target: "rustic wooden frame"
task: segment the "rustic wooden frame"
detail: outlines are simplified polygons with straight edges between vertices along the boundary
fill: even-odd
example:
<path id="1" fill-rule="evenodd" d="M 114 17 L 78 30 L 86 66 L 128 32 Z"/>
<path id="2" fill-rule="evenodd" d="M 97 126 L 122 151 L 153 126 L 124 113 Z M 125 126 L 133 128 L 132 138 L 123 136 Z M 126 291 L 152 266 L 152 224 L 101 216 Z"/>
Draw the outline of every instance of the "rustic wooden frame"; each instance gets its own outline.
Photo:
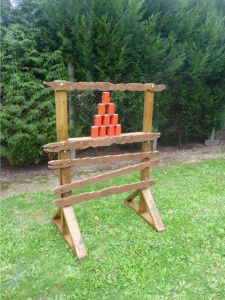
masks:
<path id="1" fill-rule="evenodd" d="M 57 142 L 49 144 L 43 147 L 45 152 L 54 152 L 58 153 L 58 160 L 49 161 L 49 169 L 58 169 L 60 186 L 52 191 L 55 194 L 60 194 L 61 198 L 53 201 L 54 205 L 59 207 L 53 218 L 54 223 L 70 246 L 78 259 L 86 257 L 87 253 L 81 235 L 78 223 L 71 205 L 75 203 L 103 197 L 114 194 L 117 194 L 134 190 L 125 200 L 128 206 L 132 209 L 158 232 L 163 231 L 164 226 L 151 193 L 148 187 L 156 182 L 149 178 L 149 174 L 150 166 L 158 162 L 159 151 L 151 151 L 150 141 L 157 139 L 161 134 L 152 132 L 153 102 L 154 96 L 154 92 L 159 92 L 165 89 L 165 85 L 156 85 L 152 83 L 148 83 L 144 84 L 140 83 L 116 84 L 105 82 L 69 82 L 61 80 L 57 80 L 52 82 L 43 82 L 48 86 L 52 88 L 55 92 L 56 124 L 57 138 Z M 97 138 L 86 137 L 82 138 L 68 138 L 67 92 L 75 90 L 124 91 L 144 91 L 144 97 L 143 132 L 139 132 L 123 134 L 120 136 Z M 70 149 L 84 149 L 89 147 L 108 146 L 114 144 L 134 143 L 135 142 L 142 142 L 142 152 L 103 156 L 97 157 L 89 157 L 78 159 L 71 159 Z M 123 168 L 86 179 L 74 182 L 71 182 L 71 167 L 78 165 L 87 165 L 99 163 L 113 163 L 117 159 L 118 161 L 141 160 L 140 162 Z M 132 183 L 77 195 L 72 195 L 72 189 L 82 187 L 123 174 L 132 172 L 140 170 L 140 182 Z M 133 201 L 135 197 L 139 197 L 139 204 Z"/>

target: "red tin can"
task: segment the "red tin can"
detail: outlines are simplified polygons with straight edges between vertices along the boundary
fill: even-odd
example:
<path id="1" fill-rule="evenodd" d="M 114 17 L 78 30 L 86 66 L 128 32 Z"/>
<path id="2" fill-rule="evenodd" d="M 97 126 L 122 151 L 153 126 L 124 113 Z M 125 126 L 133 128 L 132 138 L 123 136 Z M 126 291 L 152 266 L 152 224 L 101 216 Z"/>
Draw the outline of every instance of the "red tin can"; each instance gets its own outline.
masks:
<path id="1" fill-rule="evenodd" d="M 114 103 L 110 103 L 109 102 L 108 107 L 107 113 L 110 115 L 114 115 L 115 113 L 115 104 Z"/>
<path id="2" fill-rule="evenodd" d="M 109 126 L 107 129 L 107 135 L 110 136 L 114 136 L 114 126 Z"/>
<path id="3" fill-rule="evenodd" d="M 108 92 L 102 92 L 102 102 L 105 103 L 109 103 L 110 101 L 110 93 Z"/>
<path id="4" fill-rule="evenodd" d="M 98 115 L 105 115 L 106 111 L 106 107 L 105 103 L 99 103 L 98 106 Z"/>
<path id="5" fill-rule="evenodd" d="M 106 127 L 105 126 L 101 126 L 99 129 L 99 136 L 101 137 L 105 137 L 106 135 Z"/>
<path id="6" fill-rule="evenodd" d="M 105 126 L 109 126 L 110 124 L 110 115 L 106 115 L 108 114 L 104 115 L 103 120 L 103 125 Z"/>
<path id="7" fill-rule="evenodd" d="M 98 133 L 99 129 L 97 126 L 91 126 L 91 137 L 93 138 L 97 138 L 98 137 Z"/>
<path id="8" fill-rule="evenodd" d="M 114 135 L 121 135 L 121 125 L 119 124 L 115 126 L 114 129 Z"/>
<path id="9" fill-rule="evenodd" d="M 113 114 L 115 115 L 111 116 L 111 125 L 117 125 L 118 123 L 118 114 Z"/>
<path id="10" fill-rule="evenodd" d="M 101 126 L 102 124 L 102 116 L 100 115 L 95 115 L 94 120 L 94 126 Z"/>

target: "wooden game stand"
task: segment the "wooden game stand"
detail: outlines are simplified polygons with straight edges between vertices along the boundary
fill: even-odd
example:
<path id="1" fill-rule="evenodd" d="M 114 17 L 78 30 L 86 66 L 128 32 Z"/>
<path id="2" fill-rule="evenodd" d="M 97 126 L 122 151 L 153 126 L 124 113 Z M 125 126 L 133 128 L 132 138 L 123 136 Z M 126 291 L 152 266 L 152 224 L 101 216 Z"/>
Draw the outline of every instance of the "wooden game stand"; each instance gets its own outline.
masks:
<path id="1" fill-rule="evenodd" d="M 133 191 L 125 200 L 128 206 L 132 209 L 158 232 L 164 231 L 164 226 L 151 193 L 148 187 L 155 183 L 155 180 L 149 178 L 149 167 L 159 162 L 159 151 L 151 151 L 150 141 L 159 138 L 160 134 L 151 132 L 152 128 L 153 104 L 154 92 L 158 92 L 165 89 L 165 85 L 156 85 L 151 83 L 145 84 L 134 83 L 126 84 L 114 84 L 105 82 L 82 82 L 78 83 L 61 81 L 45 82 L 45 84 L 52 88 L 55 92 L 56 119 L 57 141 L 56 143 L 47 144 L 44 148 L 45 152 L 58 152 L 58 160 L 53 160 L 49 162 L 49 169 L 59 169 L 59 178 L 60 186 L 53 190 L 53 194 L 59 194 L 62 196 L 52 203 L 59 208 L 53 218 L 55 224 L 76 255 L 78 259 L 85 258 L 87 254 L 73 209 L 71 204 L 100 198 L 115 194 L 119 194 L 125 192 Z M 93 138 L 89 137 L 73 138 L 68 138 L 67 91 L 72 91 L 75 90 L 90 90 L 111 91 L 115 90 L 124 91 L 144 91 L 144 105 L 143 128 L 143 132 L 127 133 L 118 136 Z M 133 143 L 136 142 L 142 142 L 142 151 L 135 153 L 71 159 L 70 153 L 71 149 L 85 149 L 89 147 L 109 146 L 113 144 L 120 144 Z M 140 162 L 120 169 L 74 182 L 71 182 L 71 167 L 95 164 L 112 163 L 116 161 L 132 161 L 140 160 Z M 72 189 L 79 188 L 117 176 L 140 170 L 140 182 L 133 183 L 105 188 L 101 190 L 83 193 L 78 195 L 72 195 Z M 139 204 L 133 201 L 137 197 L 139 197 Z"/>

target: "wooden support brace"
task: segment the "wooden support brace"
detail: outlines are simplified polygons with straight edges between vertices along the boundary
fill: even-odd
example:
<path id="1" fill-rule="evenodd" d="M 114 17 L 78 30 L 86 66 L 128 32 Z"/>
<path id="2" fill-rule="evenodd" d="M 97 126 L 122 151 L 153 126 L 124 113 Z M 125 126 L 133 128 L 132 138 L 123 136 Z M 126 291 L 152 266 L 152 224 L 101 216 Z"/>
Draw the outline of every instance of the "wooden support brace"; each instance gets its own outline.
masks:
<path id="1" fill-rule="evenodd" d="M 131 208 L 141 217 L 150 225 L 157 231 L 160 232 L 165 230 L 165 228 L 162 221 L 155 203 L 151 193 L 149 189 L 148 188 L 146 189 L 138 190 L 134 192 L 129 196 L 125 199 L 125 201 L 130 208 Z M 145 201 L 146 206 L 149 213 L 145 211 L 141 212 L 138 204 L 133 201 L 133 200 L 136 196 L 141 195 L 144 202 Z"/>
<path id="2" fill-rule="evenodd" d="M 143 121 L 143 131 L 144 133 L 153 131 L 152 130 L 152 125 L 153 111 L 153 107 L 154 93 L 149 90 L 146 90 L 144 94 L 144 102 Z M 146 204 L 143 198 L 142 194 L 141 193 L 139 199 L 140 199 L 139 203 L 139 207 L 140 213 L 144 213 L 146 210 L 147 209 Z M 148 167 L 141 171 L 141 177 L 140 175 L 141 180 L 148 179 L 149 177 L 149 169 Z M 144 141 L 142 144 L 142 151 L 149 151 L 151 148 L 149 141 Z"/>
<path id="3" fill-rule="evenodd" d="M 78 259 L 81 259 L 87 256 L 87 252 L 84 245 L 81 235 L 79 227 L 72 207 L 70 206 L 69 206 L 62 208 L 63 217 L 62 215 L 61 218 L 56 218 L 55 217 L 54 222 L 58 229 L 74 252 Z"/>

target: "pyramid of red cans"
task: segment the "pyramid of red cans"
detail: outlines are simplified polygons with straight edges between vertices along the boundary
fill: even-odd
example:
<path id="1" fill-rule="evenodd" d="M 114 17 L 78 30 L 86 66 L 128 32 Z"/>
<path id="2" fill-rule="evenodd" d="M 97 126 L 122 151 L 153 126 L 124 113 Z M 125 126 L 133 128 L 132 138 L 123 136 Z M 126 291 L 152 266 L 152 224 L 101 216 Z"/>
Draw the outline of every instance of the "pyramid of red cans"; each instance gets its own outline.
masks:
<path id="1" fill-rule="evenodd" d="M 91 137 L 93 138 L 109 136 L 117 136 L 121 134 L 121 126 L 118 122 L 118 114 L 115 114 L 115 105 L 114 103 L 110 103 L 110 93 L 108 92 L 102 92 L 102 102 L 98 104 L 98 114 L 94 116 L 94 126 L 91 126 Z"/>

